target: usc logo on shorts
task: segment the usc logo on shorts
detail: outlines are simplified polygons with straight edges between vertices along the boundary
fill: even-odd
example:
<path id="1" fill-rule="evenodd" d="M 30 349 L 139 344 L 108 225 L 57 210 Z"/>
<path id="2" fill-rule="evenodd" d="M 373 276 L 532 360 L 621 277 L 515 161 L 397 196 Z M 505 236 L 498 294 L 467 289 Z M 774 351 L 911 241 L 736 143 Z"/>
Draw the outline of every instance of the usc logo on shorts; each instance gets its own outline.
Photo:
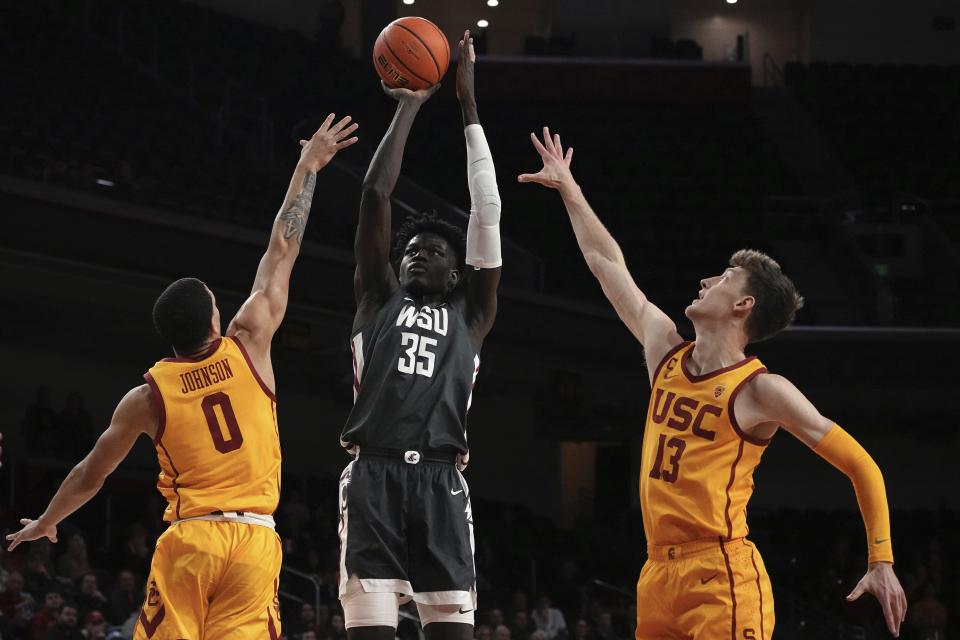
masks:
<path id="1" fill-rule="evenodd" d="M 161 601 L 161 595 L 155 580 L 151 579 L 148 586 L 147 599 L 144 607 L 141 611 L 138 622 L 143 626 L 147 638 L 151 638 L 155 634 L 157 629 L 165 617 L 165 608 Z M 159 606 L 159 608 L 151 619 L 147 616 L 146 607 L 153 608 Z"/>

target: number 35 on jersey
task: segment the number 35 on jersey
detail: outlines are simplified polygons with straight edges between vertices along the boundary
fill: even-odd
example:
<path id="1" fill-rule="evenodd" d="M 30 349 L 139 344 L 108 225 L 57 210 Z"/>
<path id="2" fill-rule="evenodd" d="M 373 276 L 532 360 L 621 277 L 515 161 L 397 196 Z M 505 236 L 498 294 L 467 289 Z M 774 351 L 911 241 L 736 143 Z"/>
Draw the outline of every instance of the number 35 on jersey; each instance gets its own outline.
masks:
<path id="1" fill-rule="evenodd" d="M 400 333 L 401 345 L 401 352 L 396 369 L 401 373 L 421 375 L 425 377 L 433 377 L 436 361 L 435 350 L 439 339 L 418 333 L 405 331 Z M 434 308 L 425 306 L 418 311 L 414 305 L 406 305 L 401 310 L 396 321 L 396 326 L 410 328 L 416 327 L 422 330 L 431 331 L 440 336 L 446 336 L 449 326 L 449 316 L 447 307 Z"/>

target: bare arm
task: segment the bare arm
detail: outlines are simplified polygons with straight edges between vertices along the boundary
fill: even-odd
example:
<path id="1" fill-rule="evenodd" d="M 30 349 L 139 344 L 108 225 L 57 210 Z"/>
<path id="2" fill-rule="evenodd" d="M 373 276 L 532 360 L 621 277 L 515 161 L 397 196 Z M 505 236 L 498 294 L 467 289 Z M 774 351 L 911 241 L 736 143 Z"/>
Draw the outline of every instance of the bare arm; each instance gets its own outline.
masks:
<path id="1" fill-rule="evenodd" d="M 467 140 L 468 160 L 468 184 L 471 195 L 471 212 L 467 235 L 467 269 L 475 268 L 470 275 L 467 293 L 467 315 L 477 349 L 491 329 L 497 313 L 498 299 L 497 294 L 502 272 L 500 260 L 483 259 L 492 255 L 499 259 L 500 249 L 500 200 L 492 158 L 480 125 L 475 94 L 474 74 L 476 57 L 472 38 L 468 29 L 459 44 L 456 84 L 456 91 L 461 110 Z"/>
<path id="2" fill-rule="evenodd" d="M 97 494 L 107 477 L 127 455 L 138 437 L 144 433 L 153 437 L 158 427 L 158 416 L 147 385 L 142 385 L 129 391 L 118 405 L 109 426 L 100 437 L 91 452 L 71 470 L 50 502 L 46 510 L 35 520 L 23 519 L 19 522 L 24 527 L 19 531 L 6 537 L 10 544 L 7 550 L 12 550 L 21 543 L 47 537 L 53 542 L 57 541 L 56 526 Z"/>
<path id="3" fill-rule="evenodd" d="M 299 253 L 313 198 L 317 174 L 338 151 L 355 143 L 358 138 L 349 136 L 358 128 L 356 123 L 350 124 L 351 119 L 349 115 L 334 124 L 334 114 L 329 114 L 321 126 L 309 141 L 301 140 L 301 154 L 283 203 L 274 221 L 268 247 L 260 262 L 250 295 L 228 327 L 227 335 L 236 335 L 241 338 L 261 373 L 272 385 L 272 371 L 266 365 L 269 361 L 269 347 L 273 336 L 280 324 L 286 311 L 291 272 Z"/>
<path id="4" fill-rule="evenodd" d="M 355 297 L 358 309 L 355 325 L 362 324 L 399 285 L 390 263 L 391 225 L 391 197 L 400 173 L 406 141 L 415 118 L 422 104 L 438 89 L 439 85 L 416 92 L 405 89 L 390 89 L 384 83 L 383 90 L 399 102 L 391 124 L 379 145 L 369 166 L 363 183 L 359 217 L 354 247 L 356 264 L 354 283 Z"/>
<path id="5" fill-rule="evenodd" d="M 874 461 L 858 443 L 831 420 L 823 416 L 809 400 L 791 383 L 780 375 L 760 375 L 746 386 L 736 405 L 736 418 L 747 433 L 757 435 L 757 429 L 768 431 L 759 435 L 770 435 L 769 429 L 780 425 L 850 478 L 854 488 L 867 533 L 871 559 L 867 572 L 847 599 L 854 600 L 865 592 L 872 593 L 881 604 L 886 622 L 891 634 L 898 637 L 900 626 L 906 615 L 907 604 L 905 595 L 892 567 L 892 554 L 890 544 L 889 514 L 882 474 Z"/>
<path id="6" fill-rule="evenodd" d="M 531 133 L 532 141 L 545 166 L 536 174 L 524 174 L 517 177 L 521 183 L 533 182 L 558 190 L 563 200 L 582 253 L 590 269 L 622 321 L 644 347 L 648 371 L 651 378 L 658 364 L 671 348 L 682 342 L 674 322 L 660 309 L 650 302 L 636 284 L 627 268 L 623 254 L 618 244 L 593 211 L 573 177 L 570 168 L 573 152 L 571 147 L 564 153 L 559 135 L 551 135 L 548 128 L 543 128 L 543 144 Z"/>

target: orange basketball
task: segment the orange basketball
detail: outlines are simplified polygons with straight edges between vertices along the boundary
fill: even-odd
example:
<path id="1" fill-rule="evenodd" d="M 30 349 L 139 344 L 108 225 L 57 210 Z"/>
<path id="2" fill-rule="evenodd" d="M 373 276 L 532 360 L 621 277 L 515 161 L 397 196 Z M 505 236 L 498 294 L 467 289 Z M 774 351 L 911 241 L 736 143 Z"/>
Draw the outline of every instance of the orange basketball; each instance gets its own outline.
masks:
<path id="1" fill-rule="evenodd" d="M 390 87 L 416 90 L 425 89 L 438 83 L 447 70 L 450 59 L 450 51 L 448 42 L 444 34 L 434 23 L 419 17 L 403 17 L 392 22 L 383 29 L 376 41 L 373 52 L 373 61 L 378 74 Z"/>

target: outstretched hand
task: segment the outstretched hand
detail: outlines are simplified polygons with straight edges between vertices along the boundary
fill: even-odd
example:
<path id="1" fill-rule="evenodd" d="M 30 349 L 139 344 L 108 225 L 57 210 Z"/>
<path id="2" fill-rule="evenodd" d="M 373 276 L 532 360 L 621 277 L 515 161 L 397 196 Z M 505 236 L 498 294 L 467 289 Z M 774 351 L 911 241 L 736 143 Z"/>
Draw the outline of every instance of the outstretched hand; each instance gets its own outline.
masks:
<path id="1" fill-rule="evenodd" d="M 880 602 L 888 629 L 894 637 L 898 637 L 901 624 L 905 619 L 907 608 L 907 600 L 899 581 L 894 572 L 891 563 L 873 563 L 854 589 L 847 597 L 847 601 L 855 601 L 864 593 L 871 593 Z"/>
<path id="2" fill-rule="evenodd" d="M 352 116 L 346 116 L 334 124 L 335 114 L 330 113 L 310 140 L 300 140 L 301 151 L 300 162 L 308 171 L 317 172 L 325 166 L 338 151 L 354 144 L 358 141 L 358 137 L 350 135 L 360 126 L 355 122 L 351 124 Z"/>
<path id="3" fill-rule="evenodd" d="M 456 77 L 456 95 L 461 102 L 475 102 L 475 91 L 474 72 L 476 57 L 472 38 L 469 29 L 464 32 L 463 38 L 459 41 Z"/>
<path id="4" fill-rule="evenodd" d="M 381 80 L 381 85 L 384 92 L 389 96 L 402 103 L 420 106 L 433 95 L 440 88 L 440 84 L 438 83 L 428 88 L 415 91 L 404 88 L 393 88 Z"/>
<path id="5" fill-rule="evenodd" d="M 56 526 L 42 526 L 39 520 L 21 519 L 19 524 L 24 525 L 20 531 L 6 536 L 6 540 L 10 542 L 7 550 L 12 552 L 20 543 L 37 540 L 44 537 L 48 538 L 53 543 L 57 543 L 57 531 Z"/>
<path id="6" fill-rule="evenodd" d="M 573 147 L 569 148 L 564 152 L 559 134 L 551 135 L 548 127 L 543 127 L 543 143 L 540 142 L 534 133 L 530 134 L 531 139 L 543 162 L 543 168 L 536 174 L 522 174 L 518 176 L 518 181 L 522 183 L 537 183 L 547 187 L 560 190 L 575 184 L 570 168 L 573 154 Z"/>

